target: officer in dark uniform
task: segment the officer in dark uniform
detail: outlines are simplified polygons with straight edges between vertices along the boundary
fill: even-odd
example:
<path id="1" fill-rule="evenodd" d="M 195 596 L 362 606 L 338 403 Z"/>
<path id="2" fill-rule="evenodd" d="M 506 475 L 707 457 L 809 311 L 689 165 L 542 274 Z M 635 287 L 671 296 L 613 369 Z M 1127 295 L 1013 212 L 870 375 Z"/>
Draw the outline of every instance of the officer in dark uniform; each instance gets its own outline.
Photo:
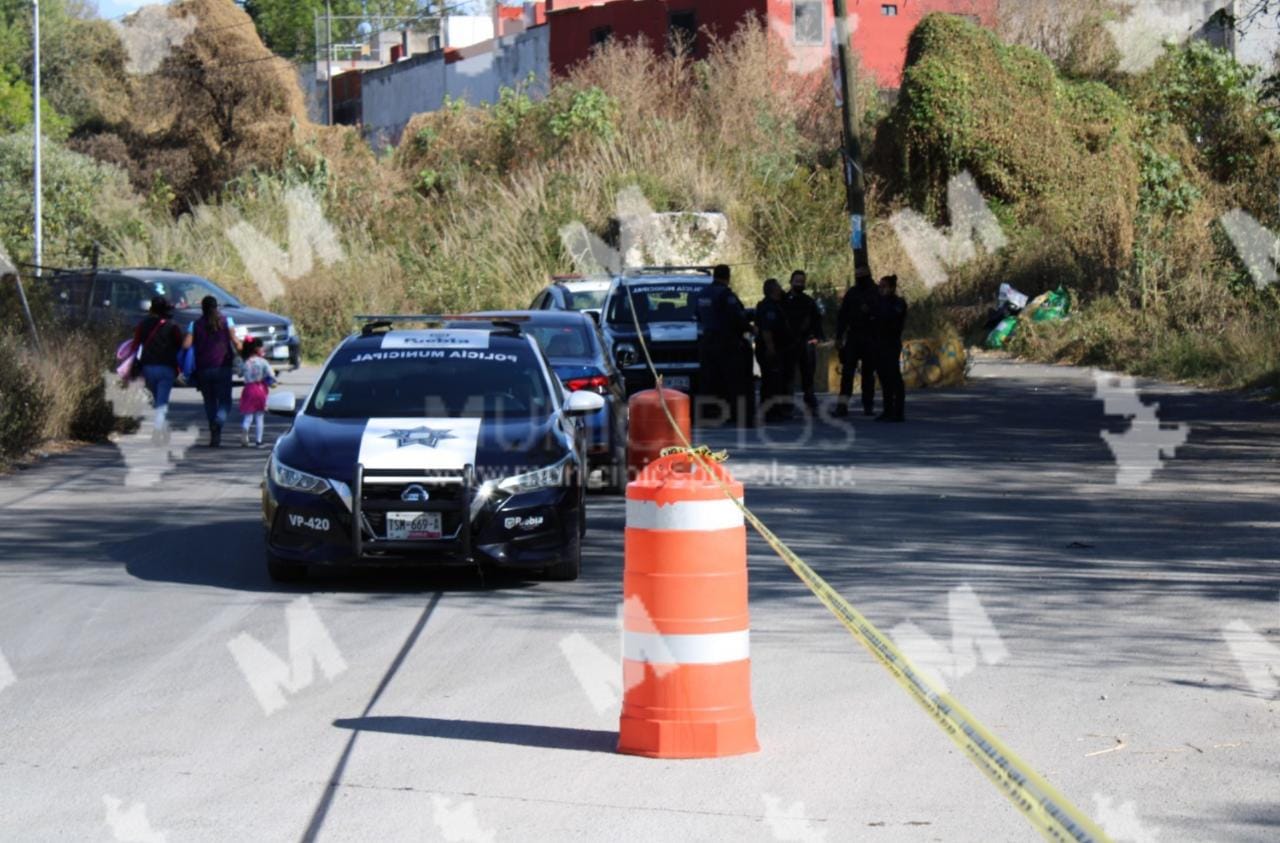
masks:
<path id="1" fill-rule="evenodd" d="M 879 304 L 874 325 L 875 351 L 877 362 L 877 374 L 883 390 L 883 412 L 875 421 L 904 422 L 905 388 L 901 370 L 902 337 L 908 309 L 906 301 L 897 295 L 897 275 L 889 275 L 881 279 L 879 286 Z"/>
<path id="2" fill-rule="evenodd" d="M 713 282 L 704 289 L 698 299 L 700 378 L 703 393 L 713 394 L 728 406 L 728 420 L 736 419 L 742 426 L 753 426 L 755 414 L 750 345 L 746 338 L 751 326 L 743 304 L 730 287 L 731 270 L 727 265 L 717 265 L 713 271 Z"/>
<path id="3" fill-rule="evenodd" d="M 791 290 L 786 295 L 783 301 L 783 309 L 786 314 L 791 343 L 790 355 L 787 364 L 787 377 L 792 377 L 798 367 L 805 404 L 811 410 L 816 409 L 817 403 L 814 387 L 818 343 L 824 339 L 821 313 L 814 299 L 805 292 L 806 272 L 797 269 L 792 275 L 790 281 Z"/>
<path id="4" fill-rule="evenodd" d="M 868 271 L 864 270 L 855 283 L 846 293 L 842 301 L 837 320 L 837 342 L 842 364 L 839 399 L 833 415 L 844 418 L 849 415 L 848 405 L 856 372 L 861 367 L 861 395 L 864 414 L 870 417 L 874 412 L 876 357 L 874 351 L 874 323 L 880 304 L 878 290 Z"/>
<path id="5" fill-rule="evenodd" d="M 785 366 L 790 345 L 786 318 L 782 308 L 783 290 L 777 279 L 771 278 L 764 283 L 764 297 L 756 307 L 757 340 L 756 345 L 756 355 L 761 371 L 760 405 L 766 422 L 786 420 L 791 414 L 790 397 L 791 393 L 790 378 Z"/>

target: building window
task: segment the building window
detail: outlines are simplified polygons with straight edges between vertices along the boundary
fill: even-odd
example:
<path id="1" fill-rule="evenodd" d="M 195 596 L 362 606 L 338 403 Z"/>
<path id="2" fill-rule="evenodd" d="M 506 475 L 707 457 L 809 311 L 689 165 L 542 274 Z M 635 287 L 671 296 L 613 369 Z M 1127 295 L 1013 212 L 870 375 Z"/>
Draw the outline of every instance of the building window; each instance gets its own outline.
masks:
<path id="1" fill-rule="evenodd" d="M 823 0 L 795 0 L 793 7 L 793 37 L 796 44 L 822 44 L 824 32 L 823 7 Z"/>
<path id="2" fill-rule="evenodd" d="M 612 38 L 613 30 L 612 26 L 604 26 L 593 29 L 590 33 L 590 43 L 593 48 L 604 44 Z"/>
<path id="3" fill-rule="evenodd" d="M 881 4 L 882 16 L 895 17 L 898 13 L 898 6 L 895 4 Z"/>
<path id="4" fill-rule="evenodd" d="M 669 19 L 668 46 L 672 53 L 692 52 L 695 42 L 697 31 L 696 11 L 691 10 L 670 12 Z"/>

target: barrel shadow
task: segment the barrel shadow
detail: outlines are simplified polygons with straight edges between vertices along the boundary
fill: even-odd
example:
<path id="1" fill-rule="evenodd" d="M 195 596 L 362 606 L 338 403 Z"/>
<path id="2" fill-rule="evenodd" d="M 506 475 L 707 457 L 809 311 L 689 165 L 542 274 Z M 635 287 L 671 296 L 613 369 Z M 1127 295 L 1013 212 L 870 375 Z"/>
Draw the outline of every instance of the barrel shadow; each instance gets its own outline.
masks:
<path id="1" fill-rule="evenodd" d="M 359 731 L 495 743 L 538 748 L 611 753 L 615 752 L 618 736 L 616 732 L 562 727 L 406 716 L 367 716 L 335 720 L 333 726 Z"/>

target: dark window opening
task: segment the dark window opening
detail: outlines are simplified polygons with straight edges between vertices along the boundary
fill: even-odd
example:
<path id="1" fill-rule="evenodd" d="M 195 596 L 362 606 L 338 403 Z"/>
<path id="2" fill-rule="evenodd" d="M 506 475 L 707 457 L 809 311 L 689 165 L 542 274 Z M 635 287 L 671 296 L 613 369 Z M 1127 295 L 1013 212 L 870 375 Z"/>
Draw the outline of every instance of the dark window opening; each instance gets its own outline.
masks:
<path id="1" fill-rule="evenodd" d="M 590 44 L 593 48 L 604 44 L 612 38 L 613 30 L 612 26 L 604 26 L 593 29 L 590 33 Z"/>
<path id="2" fill-rule="evenodd" d="M 884 4 L 881 6 L 882 16 L 897 16 L 898 12 L 898 6 L 895 4 Z"/>
<path id="3" fill-rule="evenodd" d="M 695 10 L 671 12 L 669 18 L 668 47 L 672 53 L 692 52 L 697 34 L 697 22 Z"/>
<path id="4" fill-rule="evenodd" d="M 823 0 L 795 0 L 793 8 L 793 38 L 796 44 L 820 44 L 824 41 Z"/>

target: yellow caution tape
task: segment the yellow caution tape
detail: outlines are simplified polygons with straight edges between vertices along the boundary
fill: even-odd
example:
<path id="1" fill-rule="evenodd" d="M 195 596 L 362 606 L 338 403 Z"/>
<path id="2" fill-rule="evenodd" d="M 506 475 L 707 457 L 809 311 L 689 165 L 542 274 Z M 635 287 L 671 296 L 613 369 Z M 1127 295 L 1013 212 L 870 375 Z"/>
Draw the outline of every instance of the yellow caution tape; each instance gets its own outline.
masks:
<path id="1" fill-rule="evenodd" d="M 662 453 L 688 453 L 715 481 L 725 495 L 739 507 L 746 520 L 844 626 L 889 672 L 1046 840 L 1082 843 L 1110 843 L 1104 831 L 1018 756 L 947 692 L 940 689 L 882 632 L 847 601 L 766 526 L 730 489 L 707 463 L 724 461 L 705 446 L 693 447 L 669 410 L 662 391 L 662 378 L 656 371 L 632 300 L 630 308 L 646 363 L 654 376 L 663 411 L 683 446 L 665 449 Z"/>
<path id="2" fill-rule="evenodd" d="M 660 453 L 661 457 L 683 454 L 696 458 L 700 458 L 709 462 L 722 463 L 727 461 L 729 456 L 727 451 L 713 451 L 705 445 L 695 447 L 673 446 L 662 449 Z"/>

